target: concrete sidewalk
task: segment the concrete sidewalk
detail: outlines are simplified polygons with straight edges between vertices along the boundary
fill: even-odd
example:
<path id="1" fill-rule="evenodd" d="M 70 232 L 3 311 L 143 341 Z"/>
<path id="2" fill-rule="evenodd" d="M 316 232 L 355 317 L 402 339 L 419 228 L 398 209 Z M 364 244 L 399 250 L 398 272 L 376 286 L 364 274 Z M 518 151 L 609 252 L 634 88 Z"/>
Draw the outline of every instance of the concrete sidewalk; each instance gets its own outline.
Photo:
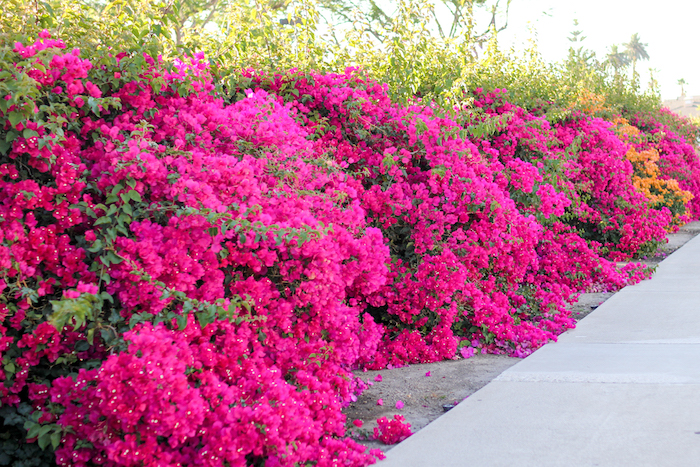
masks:
<path id="1" fill-rule="evenodd" d="M 700 239 L 699 235 L 663 261 L 652 279 L 620 291 L 579 323 L 577 328 L 560 336 L 559 342 L 547 345 L 512 367 L 453 409 L 388 452 L 386 460 L 378 462 L 380 467 L 519 466 L 643 466 L 700 467 Z"/>

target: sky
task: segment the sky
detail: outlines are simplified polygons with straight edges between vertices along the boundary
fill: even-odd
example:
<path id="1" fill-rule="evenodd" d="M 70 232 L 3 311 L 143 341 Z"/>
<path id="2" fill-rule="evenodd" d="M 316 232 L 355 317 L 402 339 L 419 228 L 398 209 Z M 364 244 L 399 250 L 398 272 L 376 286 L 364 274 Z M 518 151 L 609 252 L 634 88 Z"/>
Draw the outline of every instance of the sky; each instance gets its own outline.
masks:
<path id="1" fill-rule="evenodd" d="M 685 87 L 686 96 L 700 95 L 700 56 L 697 52 L 697 44 L 700 40 L 700 29 L 697 25 L 700 18 L 700 2 L 693 0 L 634 1 L 630 0 L 512 0 L 507 28 L 499 34 L 499 44 L 503 50 L 511 46 L 523 50 L 535 30 L 539 50 L 546 61 L 559 61 L 566 57 L 571 44 L 567 39 L 573 30 L 581 30 L 586 38 L 582 45 L 587 49 L 594 51 L 600 59 L 610 51 L 610 46 L 616 44 L 621 47 L 634 33 L 638 33 L 642 43 L 648 44 L 646 49 L 651 59 L 637 63 L 643 87 L 649 82 L 648 68 L 654 68 L 663 101 L 680 97 L 681 87 L 676 83 L 682 78 L 688 83 Z M 574 27 L 574 19 L 578 19 L 579 25 Z"/>

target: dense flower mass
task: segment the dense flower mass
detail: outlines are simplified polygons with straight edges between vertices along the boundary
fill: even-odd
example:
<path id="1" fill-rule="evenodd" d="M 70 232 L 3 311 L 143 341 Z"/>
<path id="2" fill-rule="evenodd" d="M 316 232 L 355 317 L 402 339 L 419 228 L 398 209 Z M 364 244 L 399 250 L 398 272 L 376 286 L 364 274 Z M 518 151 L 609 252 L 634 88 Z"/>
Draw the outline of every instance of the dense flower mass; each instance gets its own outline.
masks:
<path id="1" fill-rule="evenodd" d="M 636 120 L 609 122 L 580 113 L 555 123 L 509 103 L 506 90 L 474 90 L 472 106 L 447 114 L 420 102 L 405 107 L 391 102 L 384 87 L 351 68 L 342 74 L 287 73 L 276 77 L 245 71 L 231 102 L 222 98 L 201 54 L 168 66 L 154 57 L 120 53 L 107 58 L 98 67 L 44 32 L 34 43 L 14 45 L 15 67 L 3 71 L 9 92 L 1 101 L 0 194 L 0 409 L 12 436 L 0 439 L 3 450 L 65 466 L 207 465 L 222 466 L 369 465 L 382 455 L 351 440 L 343 410 L 368 385 L 350 372 L 472 356 L 476 351 L 525 356 L 575 324 L 566 306 L 592 287 L 614 290 L 644 277 L 643 267 L 632 264 L 619 269 L 614 262 L 651 253 L 675 225 L 700 216 L 700 170 L 694 148 L 659 122 Z M 391 444 L 411 434 L 400 415 L 378 421 L 377 438 Z"/>
<path id="2" fill-rule="evenodd" d="M 389 445 L 398 443 L 412 435 L 411 427 L 410 423 L 406 423 L 404 417 L 400 415 L 394 415 L 392 421 L 383 416 L 377 420 L 378 426 L 374 428 L 374 437 L 385 444 Z"/>

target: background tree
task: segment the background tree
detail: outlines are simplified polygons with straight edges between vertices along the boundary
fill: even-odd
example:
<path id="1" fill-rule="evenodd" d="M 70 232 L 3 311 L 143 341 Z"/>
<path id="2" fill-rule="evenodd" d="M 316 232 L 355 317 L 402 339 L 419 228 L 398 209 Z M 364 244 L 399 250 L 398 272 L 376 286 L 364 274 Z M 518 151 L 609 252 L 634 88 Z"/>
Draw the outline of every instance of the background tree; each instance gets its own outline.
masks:
<path id="1" fill-rule="evenodd" d="M 618 45 L 612 45 L 610 53 L 607 54 L 606 61 L 606 65 L 612 66 L 616 74 L 622 69 L 626 68 L 630 63 L 630 57 L 626 51 L 621 51 L 618 49 Z"/>
<path id="2" fill-rule="evenodd" d="M 578 62 L 581 66 L 588 64 L 591 60 L 595 59 L 595 53 L 585 48 L 582 43 L 584 42 L 586 38 L 581 30 L 575 30 L 570 33 L 570 37 L 567 38 L 572 44 L 569 50 L 569 61 Z M 574 28 L 579 26 L 578 20 L 574 18 Z M 578 44 L 578 48 L 574 47 Z"/>
<path id="3" fill-rule="evenodd" d="M 109 48 L 129 51 L 137 70 L 144 51 L 154 58 L 161 54 L 165 62 L 201 51 L 207 59 L 219 91 L 234 92 L 242 79 L 240 69 L 253 68 L 264 73 L 279 73 L 295 67 L 301 71 L 342 72 L 349 66 L 360 68 L 371 78 L 388 85 L 390 96 L 397 102 L 419 99 L 427 105 L 431 102 L 447 110 L 471 105 L 471 91 L 476 88 L 507 88 L 514 102 L 527 108 L 537 107 L 554 118 L 563 118 L 572 102 L 577 102 L 583 88 L 604 96 L 610 109 L 628 111 L 654 108 L 659 105 L 658 93 L 646 93 L 624 73 L 614 73 L 589 50 L 577 45 L 578 53 L 558 65 L 544 62 L 534 41 L 525 53 L 499 49 L 497 31 L 506 26 L 509 2 L 502 0 L 391 0 L 396 12 L 377 0 L 103 0 L 24 2 L 20 0 L 0 0 L 3 13 L 0 40 L 5 30 L 31 38 L 44 28 L 63 38 L 69 47 L 78 47 L 97 64 L 108 59 Z M 613 49 L 624 64 L 626 52 L 620 48 Z M 579 45 L 584 36 L 580 33 L 573 35 Z M 461 34 L 454 34 L 454 24 L 460 25 Z M 480 17 L 477 30 L 475 13 L 486 13 Z M 442 20 L 442 36 L 435 19 Z"/>
<path id="4" fill-rule="evenodd" d="M 686 80 L 682 78 L 677 81 L 677 84 L 681 86 L 681 97 L 684 97 L 685 95 L 685 85 L 689 84 L 685 81 Z"/>
<path id="5" fill-rule="evenodd" d="M 631 36 L 630 41 L 624 45 L 626 49 L 626 52 L 632 61 L 633 73 L 636 73 L 636 64 L 638 60 L 648 60 L 649 56 L 646 50 L 647 44 L 640 41 L 639 35 L 636 33 Z"/>
<path id="6" fill-rule="evenodd" d="M 507 28 L 509 7 L 512 0 L 451 0 L 440 0 L 415 3 L 420 7 L 418 11 L 414 11 L 414 20 L 423 21 L 423 17 L 427 17 L 441 39 L 454 39 L 467 33 L 471 39 L 483 45 L 494 32 L 499 32 Z M 335 26 L 351 25 L 355 26 L 362 25 L 363 31 L 370 34 L 380 42 L 384 42 L 391 33 L 393 21 L 403 4 L 412 3 L 401 0 L 382 1 L 368 0 L 319 0 L 319 8 L 327 22 Z M 481 29 L 477 30 L 475 15 L 479 10 L 488 12 L 490 16 L 488 24 L 482 24 Z"/>

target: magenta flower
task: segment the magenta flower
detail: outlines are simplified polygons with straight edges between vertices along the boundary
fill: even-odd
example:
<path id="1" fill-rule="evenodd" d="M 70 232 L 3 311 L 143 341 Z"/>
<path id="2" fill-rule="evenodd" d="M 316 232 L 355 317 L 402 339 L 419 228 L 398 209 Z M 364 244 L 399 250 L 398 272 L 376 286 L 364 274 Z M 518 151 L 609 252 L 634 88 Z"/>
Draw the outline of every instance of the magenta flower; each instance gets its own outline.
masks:
<path id="1" fill-rule="evenodd" d="M 374 438 L 388 445 L 395 444 L 402 441 L 412 435 L 411 427 L 410 423 L 405 423 L 405 418 L 400 415 L 394 415 L 393 420 L 389 420 L 385 417 L 377 418 L 378 427 L 374 427 Z"/>

